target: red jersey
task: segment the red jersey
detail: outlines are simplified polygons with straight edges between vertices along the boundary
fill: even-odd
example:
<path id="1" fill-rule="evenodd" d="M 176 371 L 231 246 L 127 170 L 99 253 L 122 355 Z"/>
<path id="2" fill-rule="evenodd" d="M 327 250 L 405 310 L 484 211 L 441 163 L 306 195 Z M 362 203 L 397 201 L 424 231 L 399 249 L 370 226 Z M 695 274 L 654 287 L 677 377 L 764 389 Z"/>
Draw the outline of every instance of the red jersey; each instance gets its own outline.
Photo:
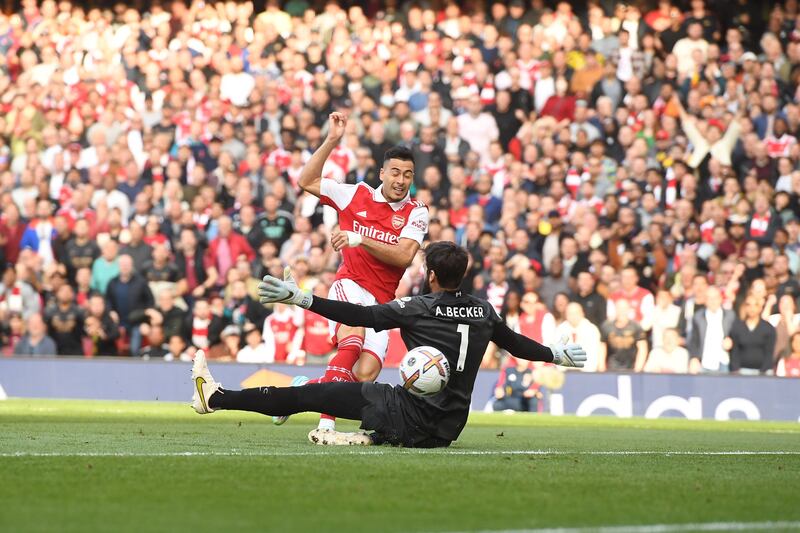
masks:
<path id="1" fill-rule="evenodd" d="M 547 314 L 547 309 L 536 309 L 533 315 L 526 313 L 521 313 L 519 321 L 519 328 L 521 334 L 536 341 L 542 344 L 543 340 L 542 330 L 544 319 Z"/>
<path id="2" fill-rule="evenodd" d="M 380 189 L 374 189 L 362 182 L 356 185 L 340 184 L 333 180 L 322 178 L 320 197 L 321 203 L 335 208 L 339 215 L 339 223 L 341 231 L 351 231 L 389 245 L 397 245 L 402 238 L 412 239 L 421 244 L 428 229 L 428 211 L 426 206 L 407 197 L 402 201 L 390 203 L 384 198 Z M 380 304 L 386 303 L 394 299 L 396 290 L 405 268 L 386 264 L 376 258 L 363 248 L 364 247 L 347 247 L 342 250 L 343 261 L 337 273 L 336 279 L 350 279 L 371 293 Z"/>
<path id="3" fill-rule="evenodd" d="M 345 175 L 351 170 L 351 166 L 355 164 L 355 155 L 352 150 L 341 145 L 338 145 L 333 151 L 328 159 L 339 167 Z"/>
<path id="4" fill-rule="evenodd" d="M 779 138 L 772 136 L 767 137 L 764 141 L 766 145 L 769 157 L 773 158 L 784 157 L 789 157 L 793 145 L 797 143 L 797 139 L 793 135 L 784 134 Z"/>
<path id="5" fill-rule="evenodd" d="M 331 341 L 331 336 L 327 319 L 309 310 L 303 310 L 303 314 L 304 334 L 301 349 L 308 354 L 318 356 L 325 355 L 333 351 L 334 345 Z"/>
<path id="6" fill-rule="evenodd" d="M 800 359 L 795 358 L 791 357 L 787 357 L 783 359 L 785 370 L 785 376 L 787 377 L 800 378 Z"/>
<path id="7" fill-rule="evenodd" d="M 274 166 L 282 173 L 288 169 L 291 163 L 292 154 L 282 148 L 277 148 L 270 153 L 267 159 L 267 164 Z"/>
<path id="8" fill-rule="evenodd" d="M 588 168 L 578 169 L 574 167 L 570 167 L 567 173 L 565 183 L 572 197 L 577 198 L 580 187 L 584 182 L 589 181 L 591 177 L 588 171 Z"/>
<path id="9" fill-rule="evenodd" d="M 610 295 L 609 302 L 609 316 L 614 316 L 614 311 L 611 307 L 618 300 L 624 299 L 628 301 L 630 305 L 633 314 L 630 318 L 637 322 L 641 322 L 645 316 L 650 316 L 654 308 L 654 298 L 651 292 L 641 287 L 636 287 L 631 294 L 627 294 L 621 289 Z"/>
<path id="10" fill-rule="evenodd" d="M 708 243 L 713 243 L 713 233 L 716 225 L 713 219 L 709 219 L 700 225 L 701 235 L 702 241 Z"/>
<path id="11" fill-rule="evenodd" d="M 466 226 L 469 219 L 469 209 L 466 207 L 462 207 L 461 209 L 457 210 L 451 208 L 449 211 L 449 217 L 450 225 L 455 228 L 458 229 L 462 228 Z"/>
<path id="12" fill-rule="evenodd" d="M 771 218 L 771 214 L 769 212 L 764 215 L 760 215 L 756 213 L 753 215 L 750 224 L 750 236 L 754 238 L 764 237 L 766 235 L 769 228 Z"/>
<path id="13" fill-rule="evenodd" d="M 295 322 L 295 317 L 294 313 L 290 311 L 284 312 L 275 312 L 268 317 L 265 324 L 265 331 L 268 327 L 272 331 L 274 342 L 274 362 L 285 362 L 288 356 L 290 345 L 298 328 Z"/>

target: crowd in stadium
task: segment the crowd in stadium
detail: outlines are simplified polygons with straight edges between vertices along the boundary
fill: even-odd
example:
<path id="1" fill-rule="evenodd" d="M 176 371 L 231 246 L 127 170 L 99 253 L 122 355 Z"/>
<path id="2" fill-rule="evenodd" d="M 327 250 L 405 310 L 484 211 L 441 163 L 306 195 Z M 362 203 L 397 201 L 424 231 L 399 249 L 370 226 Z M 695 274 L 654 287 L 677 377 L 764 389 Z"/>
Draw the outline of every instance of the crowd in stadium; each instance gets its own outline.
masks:
<path id="1" fill-rule="evenodd" d="M 5 355 L 121 355 L 189 361 L 195 349 L 206 349 L 210 359 L 255 362 L 323 363 L 333 350 L 326 321 L 310 312 L 277 305 L 270 310 L 257 303 L 256 284 L 267 273 L 280 277 L 288 264 L 303 287 L 326 296 L 341 257 L 329 243 L 336 215 L 296 185 L 301 167 L 325 137 L 329 113 L 340 110 L 349 117 L 347 135 L 324 168 L 324 178 L 376 186 L 384 151 L 398 143 L 412 149 L 415 159 L 413 197 L 430 207 L 429 241 L 453 240 L 468 248 L 472 261 L 464 290 L 485 296 L 512 328 L 547 344 L 567 334 L 590 354 L 588 371 L 707 372 L 800 376 L 800 9 L 796 0 L 765 6 L 758 2 L 590 1 L 585 12 L 575 12 L 569 2 L 409 3 L 390 10 L 371 1 L 348 8 L 329 1 L 314 10 L 303 0 L 269 1 L 258 14 L 250 3 L 173 2 L 143 13 L 119 3 L 112 9 L 90 9 L 66 0 L 23 0 L 20 12 L 0 16 L 0 228 L 0 345 Z M 421 257 L 407 270 L 397 296 L 418 293 L 424 272 Z M 490 350 L 484 365 L 516 369 L 518 363 Z"/>

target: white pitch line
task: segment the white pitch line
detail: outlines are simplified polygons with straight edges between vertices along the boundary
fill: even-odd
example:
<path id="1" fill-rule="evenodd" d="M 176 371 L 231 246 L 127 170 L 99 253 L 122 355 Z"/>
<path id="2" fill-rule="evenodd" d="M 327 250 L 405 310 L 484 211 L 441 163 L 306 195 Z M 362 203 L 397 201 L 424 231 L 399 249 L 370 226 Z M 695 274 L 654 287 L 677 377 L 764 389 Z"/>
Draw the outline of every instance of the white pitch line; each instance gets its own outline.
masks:
<path id="1" fill-rule="evenodd" d="M 511 530 L 479 530 L 471 533 L 663 533 L 709 531 L 743 531 L 766 530 L 772 531 L 777 530 L 800 530 L 800 521 L 766 521 L 762 522 L 719 522 L 676 524 L 663 524 L 612 526 L 566 528 L 519 529 Z"/>
<path id="2" fill-rule="evenodd" d="M 339 455 L 370 456 L 392 455 L 397 456 L 440 456 L 444 455 L 465 456 L 506 456 L 510 455 L 531 456 L 660 456 L 666 457 L 677 456 L 800 456 L 800 451 L 748 451 L 744 450 L 728 451 L 577 451 L 541 450 L 451 450 L 375 449 L 368 450 L 343 447 L 335 447 Z M 283 457 L 306 456 L 327 456 L 331 448 L 319 448 L 318 451 L 273 451 L 253 452 L 233 450 L 219 451 L 134 452 L 38 452 L 32 451 L 0 452 L 0 457 L 203 457 L 207 456 L 236 457 Z"/>

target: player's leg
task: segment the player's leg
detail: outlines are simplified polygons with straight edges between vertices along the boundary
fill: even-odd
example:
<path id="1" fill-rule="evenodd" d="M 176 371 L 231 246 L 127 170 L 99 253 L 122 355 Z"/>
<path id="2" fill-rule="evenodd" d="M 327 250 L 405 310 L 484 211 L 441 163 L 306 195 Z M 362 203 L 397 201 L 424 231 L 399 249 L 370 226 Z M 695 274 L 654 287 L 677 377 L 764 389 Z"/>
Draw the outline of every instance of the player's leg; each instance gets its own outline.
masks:
<path id="1" fill-rule="evenodd" d="M 362 351 L 358 364 L 354 371 L 356 378 L 359 382 L 372 382 L 376 380 L 382 368 L 381 362 L 370 352 Z"/>
<path id="2" fill-rule="evenodd" d="M 309 382 L 309 378 L 301 375 L 302 376 L 296 376 L 291 380 L 290 386 L 294 387 L 303 386 Z M 278 425 L 282 425 L 288 420 L 289 416 L 273 416 L 273 424 Z"/>
<path id="3" fill-rule="evenodd" d="M 320 382 L 350 382 L 357 381 L 353 369 L 358 361 L 364 345 L 365 335 L 365 328 L 361 327 L 353 327 L 340 324 L 336 330 L 337 351 L 329 361 L 324 375 Z"/>
<path id="4" fill-rule="evenodd" d="M 194 386 L 193 407 L 199 414 L 207 414 L 220 409 L 249 411 L 275 416 L 283 416 L 301 412 L 316 412 L 329 411 L 339 417 L 360 420 L 362 410 L 368 403 L 361 391 L 362 384 L 353 382 L 349 383 L 338 382 L 290 387 L 263 387 L 246 389 L 237 391 L 224 389 L 211 375 L 203 350 L 196 354 L 192 370 L 192 377 Z"/>
<path id="5" fill-rule="evenodd" d="M 359 359 L 364 345 L 365 331 L 364 327 L 352 327 L 331 322 L 332 337 L 335 337 L 337 344 L 337 351 L 328 363 L 324 374 L 318 381 L 319 383 L 342 382 L 357 382 L 353 369 Z M 337 280 L 332 285 L 329 292 L 329 298 L 339 301 L 346 301 L 363 305 L 368 304 L 363 299 L 362 289 L 356 284 L 349 280 Z M 323 430 L 335 430 L 335 417 L 325 412 L 320 418 L 318 429 Z"/>
<path id="6" fill-rule="evenodd" d="M 373 329 L 369 328 L 365 330 L 365 340 L 363 349 L 360 355 L 358 365 L 355 370 L 355 375 L 359 382 L 374 382 L 377 378 L 382 368 L 385 357 L 388 350 L 388 344 L 389 340 L 388 331 L 383 331 L 377 332 Z"/>
<path id="7" fill-rule="evenodd" d="M 337 352 L 329 361 L 324 374 L 317 382 L 322 383 L 330 383 L 335 382 L 346 383 L 358 382 L 353 371 L 361 353 L 364 341 L 364 328 L 339 325 L 336 329 Z M 331 413 L 322 413 L 317 429 L 331 431 L 335 429 L 335 416 Z"/>
<path id="8" fill-rule="evenodd" d="M 211 410 L 235 410 L 255 412 L 273 416 L 282 416 L 305 412 L 330 412 L 335 416 L 360 421 L 361 411 L 368 401 L 362 396 L 360 383 L 350 383 L 332 382 L 330 383 L 309 384 L 301 387 L 265 387 L 253 388 L 236 391 L 221 388 L 210 396 L 208 403 Z"/>
<path id="9" fill-rule="evenodd" d="M 216 382 L 208 369 L 204 354 L 201 350 L 196 356 L 192 371 L 194 390 L 192 407 L 200 414 L 209 414 L 219 409 L 226 410 L 239 410 L 256 412 L 275 417 L 286 417 L 297 412 L 320 412 L 324 409 L 340 417 L 361 420 L 362 412 L 368 401 L 362 393 L 362 384 L 354 382 L 347 383 L 335 382 L 307 386 L 254 388 L 237 391 L 223 389 L 220 383 Z M 309 440 L 315 444 L 326 445 L 373 445 L 372 437 L 363 432 L 343 433 L 315 429 L 309 435 Z"/>

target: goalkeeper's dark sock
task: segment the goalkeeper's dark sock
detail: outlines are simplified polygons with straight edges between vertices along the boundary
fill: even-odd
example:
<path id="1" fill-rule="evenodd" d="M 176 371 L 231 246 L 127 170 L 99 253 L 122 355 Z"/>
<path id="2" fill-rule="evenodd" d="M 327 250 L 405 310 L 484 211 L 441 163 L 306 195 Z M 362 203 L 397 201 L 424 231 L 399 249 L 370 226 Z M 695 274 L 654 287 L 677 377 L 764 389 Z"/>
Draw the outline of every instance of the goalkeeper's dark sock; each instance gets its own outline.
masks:
<path id="1" fill-rule="evenodd" d="M 248 388 L 240 391 L 220 389 L 209 398 L 208 405 L 213 409 L 250 411 L 275 416 L 289 415 L 298 412 L 298 397 L 295 390 L 294 394 L 291 387 L 285 388 L 271 387 Z"/>

